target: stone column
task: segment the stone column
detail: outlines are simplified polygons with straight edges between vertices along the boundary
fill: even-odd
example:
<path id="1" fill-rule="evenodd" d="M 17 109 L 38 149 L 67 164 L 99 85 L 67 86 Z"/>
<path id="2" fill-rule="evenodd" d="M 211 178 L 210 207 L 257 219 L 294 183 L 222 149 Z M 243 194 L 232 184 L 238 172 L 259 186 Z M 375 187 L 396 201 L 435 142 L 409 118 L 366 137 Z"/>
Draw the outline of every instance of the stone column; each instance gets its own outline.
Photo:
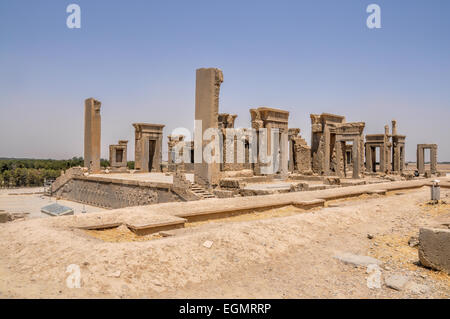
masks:
<path id="1" fill-rule="evenodd" d="M 201 121 L 202 128 L 201 131 L 202 136 L 201 138 L 202 142 L 201 149 L 203 155 L 203 149 L 210 141 L 203 141 L 203 135 L 206 130 L 210 128 L 218 129 L 219 100 L 220 86 L 223 81 L 223 74 L 220 69 L 212 68 L 202 68 L 196 70 L 196 86 L 195 109 L 195 121 Z M 195 163 L 195 181 L 200 184 L 207 186 L 210 186 L 218 183 L 218 181 L 220 170 L 220 163 L 206 163 L 202 155 L 202 163 Z M 201 140 L 197 136 L 196 141 Z"/>
<path id="2" fill-rule="evenodd" d="M 360 145 L 360 140 L 359 138 L 355 138 L 353 142 L 352 154 L 353 160 L 353 174 L 352 178 L 355 179 L 359 179 L 360 177 L 360 150 L 359 143 Z"/>
<path id="3" fill-rule="evenodd" d="M 155 153 L 152 167 L 154 171 L 159 172 L 163 171 L 162 170 L 162 166 L 161 168 L 162 162 L 162 148 L 163 136 L 161 135 L 156 139 L 155 144 Z"/>
<path id="4" fill-rule="evenodd" d="M 368 172 L 372 172 L 373 171 L 372 166 L 372 149 L 370 145 L 371 144 L 366 143 L 365 151 L 366 163 L 366 169 Z"/>
<path id="5" fill-rule="evenodd" d="M 437 145 L 433 145 L 430 149 L 430 170 L 432 174 L 435 174 L 437 171 Z"/>
<path id="6" fill-rule="evenodd" d="M 288 128 L 289 152 L 289 165 L 288 169 L 290 173 L 294 172 L 295 168 L 295 158 L 294 154 L 295 150 L 294 151 L 295 143 L 294 139 L 299 135 L 300 131 L 300 129 L 298 128 L 290 128 L 289 130 Z"/>
<path id="7" fill-rule="evenodd" d="M 85 121 L 84 144 L 84 166 L 88 168 L 89 172 L 95 173 L 100 171 L 101 141 L 101 116 L 100 114 L 101 102 L 91 98 L 85 100 Z"/>
<path id="8" fill-rule="evenodd" d="M 324 165 L 322 169 L 324 175 L 330 175 L 330 132 L 329 128 L 327 124 L 323 124 L 325 125 L 324 130 L 324 156 L 323 165 Z"/>
<path id="9" fill-rule="evenodd" d="M 289 172 L 294 172 L 295 167 L 294 156 L 294 142 L 292 136 L 289 136 L 289 161 L 288 159 L 289 164 L 288 168 Z"/>
<path id="10" fill-rule="evenodd" d="M 281 160 L 280 167 L 280 172 L 283 177 L 287 177 L 288 173 L 288 155 L 289 157 L 288 148 L 288 144 L 289 146 L 288 139 L 288 134 L 285 132 L 281 132 L 280 137 L 280 162 Z"/>
<path id="11" fill-rule="evenodd" d="M 390 170 L 390 149 L 389 144 L 390 146 L 389 126 L 387 125 L 386 124 L 384 128 L 385 130 L 384 136 L 383 151 L 383 168 L 382 172 L 384 173 L 388 173 Z"/>
<path id="12" fill-rule="evenodd" d="M 362 132 L 361 133 L 358 138 L 359 148 L 358 152 L 359 154 L 358 162 L 359 168 L 359 177 L 365 172 L 364 157 L 364 136 Z"/>
<path id="13" fill-rule="evenodd" d="M 417 154 L 416 163 L 417 169 L 419 172 L 419 174 L 424 174 L 425 170 L 424 163 L 424 149 L 420 144 L 418 145 L 417 146 Z"/>
<path id="14" fill-rule="evenodd" d="M 392 120 L 392 135 L 395 136 L 397 135 L 397 124 L 396 120 Z"/>
<path id="15" fill-rule="evenodd" d="M 345 143 L 346 145 L 345 141 L 342 141 L 337 139 L 335 143 L 336 155 L 336 172 L 337 176 L 341 178 L 345 177 L 346 173 L 345 166 L 346 168 L 345 159 L 342 161 L 340 160 L 345 157 L 343 155 L 343 150 Z M 342 163 L 344 163 L 344 166 L 342 166 Z"/>

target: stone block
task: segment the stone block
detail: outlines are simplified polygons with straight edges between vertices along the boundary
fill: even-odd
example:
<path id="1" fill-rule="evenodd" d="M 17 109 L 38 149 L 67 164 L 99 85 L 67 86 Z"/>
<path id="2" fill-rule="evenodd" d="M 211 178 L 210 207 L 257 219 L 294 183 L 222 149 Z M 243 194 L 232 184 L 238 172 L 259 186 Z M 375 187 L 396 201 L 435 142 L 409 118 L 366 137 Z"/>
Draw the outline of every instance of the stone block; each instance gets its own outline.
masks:
<path id="1" fill-rule="evenodd" d="M 219 198 L 229 198 L 234 197 L 235 194 L 236 193 L 230 190 L 221 190 L 217 189 L 213 191 L 214 195 L 215 195 Z"/>
<path id="2" fill-rule="evenodd" d="M 241 185 L 240 186 L 240 181 L 239 179 L 227 178 L 223 178 L 222 180 L 221 178 L 219 185 L 223 188 L 228 188 L 239 189 Z"/>
<path id="3" fill-rule="evenodd" d="M 419 235 L 419 257 L 420 261 L 424 266 L 432 268 L 438 270 L 444 271 L 450 274 L 450 229 L 430 228 L 421 228 Z"/>
<path id="4" fill-rule="evenodd" d="M 4 211 L 0 211 L 0 223 L 4 223 L 8 222 L 9 218 L 9 214 L 8 213 Z"/>

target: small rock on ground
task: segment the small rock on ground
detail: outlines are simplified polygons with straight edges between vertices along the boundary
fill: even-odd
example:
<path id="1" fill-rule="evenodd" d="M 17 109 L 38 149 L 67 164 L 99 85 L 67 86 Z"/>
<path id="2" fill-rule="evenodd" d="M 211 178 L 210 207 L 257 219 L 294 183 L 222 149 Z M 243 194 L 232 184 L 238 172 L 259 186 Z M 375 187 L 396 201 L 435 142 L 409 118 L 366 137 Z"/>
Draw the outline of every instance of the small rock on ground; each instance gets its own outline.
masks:
<path id="1" fill-rule="evenodd" d="M 391 275 L 385 277 L 385 282 L 386 286 L 390 288 L 395 290 L 400 291 L 404 289 L 409 280 L 409 277 L 402 275 Z"/>
<path id="2" fill-rule="evenodd" d="M 350 253 L 343 253 L 335 256 L 334 257 L 342 262 L 356 266 L 367 266 L 372 264 L 381 265 L 382 263 L 381 261 L 372 257 L 366 256 L 357 255 Z"/>

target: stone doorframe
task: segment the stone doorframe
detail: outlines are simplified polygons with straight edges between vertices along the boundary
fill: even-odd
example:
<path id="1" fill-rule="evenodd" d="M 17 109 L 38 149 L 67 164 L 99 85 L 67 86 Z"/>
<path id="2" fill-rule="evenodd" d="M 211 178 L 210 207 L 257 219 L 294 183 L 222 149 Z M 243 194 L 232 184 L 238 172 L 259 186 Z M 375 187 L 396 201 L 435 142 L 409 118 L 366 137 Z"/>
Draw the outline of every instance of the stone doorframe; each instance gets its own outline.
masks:
<path id="1" fill-rule="evenodd" d="M 425 150 L 428 149 L 430 150 L 430 170 L 433 175 L 437 172 L 437 144 L 418 144 L 417 147 L 417 159 L 416 163 L 419 174 L 424 174 L 425 172 Z"/>
<path id="2" fill-rule="evenodd" d="M 133 125 L 135 129 L 135 169 L 141 172 L 149 172 L 149 153 L 150 149 L 149 148 L 150 140 L 155 141 L 155 147 L 152 162 L 151 172 L 161 172 L 162 154 L 162 149 L 163 129 L 165 125 L 158 124 L 138 123 L 134 123 Z"/>

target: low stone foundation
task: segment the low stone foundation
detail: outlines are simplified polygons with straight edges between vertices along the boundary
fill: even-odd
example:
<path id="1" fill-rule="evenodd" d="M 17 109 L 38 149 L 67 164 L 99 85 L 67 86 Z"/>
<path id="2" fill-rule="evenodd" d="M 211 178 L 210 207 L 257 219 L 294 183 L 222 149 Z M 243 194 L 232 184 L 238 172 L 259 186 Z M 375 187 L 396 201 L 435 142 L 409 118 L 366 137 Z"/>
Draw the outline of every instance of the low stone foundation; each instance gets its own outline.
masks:
<path id="1" fill-rule="evenodd" d="M 55 196 L 62 198 L 99 207 L 113 209 L 134 206 L 138 206 L 177 201 L 181 201 L 178 195 L 174 194 L 170 188 L 161 187 L 146 185 L 142 183 L 135 183 L 103 181 L 97 179 L 79 178 L 74 178 L 68 182 L 56 192 Z"/>

